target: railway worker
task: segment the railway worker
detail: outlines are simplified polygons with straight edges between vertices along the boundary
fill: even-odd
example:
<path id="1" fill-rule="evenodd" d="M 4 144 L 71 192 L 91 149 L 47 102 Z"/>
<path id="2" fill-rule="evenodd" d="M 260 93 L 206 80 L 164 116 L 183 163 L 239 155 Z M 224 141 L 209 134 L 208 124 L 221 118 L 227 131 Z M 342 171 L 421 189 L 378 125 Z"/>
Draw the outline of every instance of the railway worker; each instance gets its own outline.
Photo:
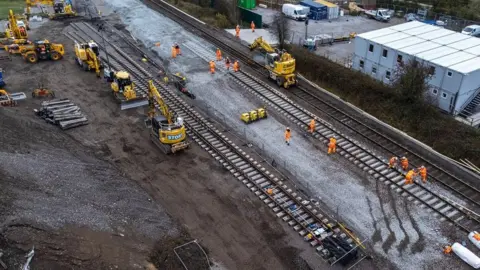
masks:
<path id="1" fill-rule="evenodd" d="M 291 133 L 290 129 L 287 127 L 284 135 L 285 141 L 286 144 L 289 145 L 290 145 Z"/>
<path id="2" fill-rule="evenodd" d="M 252 32 L 255 32 L 255 25 L 254 21 L 251 21 L 250 27 L 251 25 Z"/>
<path id="3" fill-rule="evenodd" d="M 398 164 L 398 157 L 394 156 L 395 157 L 391 157 L 389 161 L 389 169 L 396 168 Z"/>
<path id="4" fill-rule="evenodd" d="M 178 44 L 176 42 L 174 46 L 175 47 L 176 55 L 181 55 L 181 50 Z"/>
<path id="5" fill-rule="evenodd" d="M 235 29 L 236 35 L 235 34 L 236 38 L 240 38 L 240 27 L 237 23 L 237 25 Z"/>
<path id="6" fill-rule="evenodd" d="M 449 254 L 452 252 L 452 247 L 448 245 L 447 245 L 445 246 L 444 246 L 443 250 L 444 254 L 448 255 Z"/>
<path id="7" fill-rule="evenodd" d="M 235 60 L 234 64 L 233 65 L 233 70 L 234 72 L 238 72 L 240 69 L 239 63 L 238 60 Z"/>
<path id="8" fill-rule="evenodd" d="M 231 63 L 230 59 L 227 57 L 226 58 L 225 63 L 226 65 L 226 69 L 229 70 Z"/>
<path id="9" fill-rule="evenodd" d="M 336 153 L 336 139 L 335 137 L 331 137 L 328 145 L 328 154 L 335 153 Z"/>
<path id="10" fill-rule="evenodd" d="M 405 185 L 413 184 L 414 176 L 415 178 L 416 174 L 415 170 L 410 170 L 410 172 L 409 170 L 405 176 Z"/>
<path id="11" fill-rule="evenodd" d="M 309 124 L 309 132 L 313 134 L 315 129 L 315 123 L 316 125 L 315 120 L 316 119 L 312 119 Z"/>
<path id="12" fill-rule="evenodd" d="M 271 188 L 269 188 L 266 190 L 268 195 L 272 195 L 273 193 L 273 189 Z"/>
<path id="13" fill-rule="evenodd" d="M 478 241 L 480 241 L 480 233 L 475 233 L 473 236 L 474 239 Z"/>
<path id="14" fill-rule="evenodd" d="M 176 51 L 175 46 L 172 46 L 171 52 L 172 58 L 176 58 L 177 54 Z"/>
<path id="15" fill-rule="evenodd" d="M 163 80 L 165 84 L 168 84 L 169 81 L 168 76 L 164 76 Z"/>
<path id="16" fill-rule="evenodd" d="M 218 48 L 217 47 L 216 53 L 216 57 L 217 61 L 221 61 L 222 59 L 222 53 L 220 49 Z"/>
<path id="17" fill-rule="evenodd" d="M 402 157 L 401 160 L 401 166 L 404 171 L 407 171 L 408 169 L 408 164 L 409 166 L 408 159 L 406 157 Z"/>
<path id="18" fill-rule="evenodd" d="M 419 173 L 424 184 L 425 183 L 427 182 L 427 171 L 426 167 L 422 166 L 419 169 L 418 167 Z"/>
<path id="19" fill-rule="evenodd" d="M 215 61 L 211 60 L 209 65 L 210 67 L 210 73 L 213 74 L 215 73 L 215 69 L 216 65 L 215 66 Z"/>

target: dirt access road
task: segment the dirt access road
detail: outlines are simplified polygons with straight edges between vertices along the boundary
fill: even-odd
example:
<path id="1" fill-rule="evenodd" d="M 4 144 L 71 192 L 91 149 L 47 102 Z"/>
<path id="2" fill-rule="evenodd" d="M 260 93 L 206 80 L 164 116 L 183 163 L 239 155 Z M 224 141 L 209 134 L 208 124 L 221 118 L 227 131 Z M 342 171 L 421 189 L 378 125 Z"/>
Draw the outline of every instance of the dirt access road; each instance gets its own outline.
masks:
<path id="1" fill-rule="evenodd" d="M 2 123 L 0 132 L 3 144 L 0 157 L 1 162 L 0 203 L 0 248 L 4 253 L 2 260 L 14 269 L 24 262 L 24 254 L 34 245 L 37 252 L 32 262 L 33 269 L 140 269 L 147 266 L 152 254 L 159 269 L 182 269 L 172 252 L 173 246 L 197 238 L 213 260 L 229 269 L 309 269 L 302 257 L 308 257 L 312 250 L 292 231 L 285 228 L 264 205 L 205 152 L 195 145 L 187 153 L 173 156 L 165 156 L 148 141 L 148 133 L 143 126 L 144 108 L 122 113 L 111 95 L 108 85 L 92 73 L 83 72 L 74 62 L 73 43 L 61 34 L 66 22 L 45 22 L 40 28 L 30 31 L 33 38 L 45 38 L 65 45 L 66 55 L 60 62 L 44 62 L 34 65 L 27 64 L 19 57 L 1 64 L 7 71 L 5 77 L 10 92 L 27 92 L 28 99 L 14 108 L 1 108 Z M 30 98 L 29 93 L 40 83 L 53 90 L 59 98 L 68 98 L 80 106 L 90 121 L 89 125 L 67 131 L 49 125 L 33 114 L 32 109 L 38 107 L 42 100 Z M 196 269 L 202 269 L 200 262 Z"/>

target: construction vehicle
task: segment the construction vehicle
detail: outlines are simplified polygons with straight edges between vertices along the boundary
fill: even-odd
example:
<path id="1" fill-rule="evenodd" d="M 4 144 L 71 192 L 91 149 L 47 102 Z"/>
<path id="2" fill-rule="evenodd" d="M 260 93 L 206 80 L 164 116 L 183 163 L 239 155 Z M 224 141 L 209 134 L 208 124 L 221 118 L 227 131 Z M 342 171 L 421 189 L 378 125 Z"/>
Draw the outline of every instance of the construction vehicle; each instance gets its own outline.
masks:
<path id="1" fill-rule="evenodd" d="M 75 42 L 74 48 L 76 56 L 75 58 L 77 63 L 86 71 L 95 70 L 97 77 L 101 77 L 101 71 L 102 65 L 100 61 L 99 52 L 99 47 L 93 40 L 87 43 L 81 43 L 81 44 L 76 41 Z"/>
<path id="2" fill-rule="evenodd" d="M 24 22 L 20 20 L 17 19 L 13 12 L 13 10 L 9 10 L 8 23 L 7 21 L 5 32 L 5 36 L 9 39 L 14 41 L 11 43 L 20 44 L 26 44 L 28 41 L 28 37 L 27 28 Z"/>
<path id="3" fill-rule="evenodd" d="M 166 104 L 155 86 L 152 80 L 149 80 L 148 85 L 149 94 L 148 95 L 149 107 L 148 118 L 145 122 L 146 126 L 150 129 L 150 139 L 166 154 L 172 154 L 188 148 L 190 144 L 187 140 L 185 127 L 183 123 L 183 119 L 179 117 L 175 117 Z M 158 115 L 155 105 L 155 101 L 156 101 L 162 114 Z M 172 120 L 175 119 L 175 122 Z"/>
<path id="4" fill-rule="evenodd" d="M 255 110 L 249 111 L 251 112 L 242 113 L 240 118 L 244 123 L 249 124 L 253 122 L 257 121 L 261 119 L 264 119 L 268 117 L 266 109 L 264 107 Z"/>
<path id="5" fill-rule="evenodd" d="M 33 90 L 32 93 L 32 97 L 46 97 L 55 98 L 55 94 L 54 91 L 48 89 L 42 86 L 41 86 L 38 88 Z"/>
<path id="6" fill-rule="evenodd" d="M 144 106 L 148 104 L 148 98 L 145 96 L 138 96 L 135 90 L 135 85 L 132 81 L 129 73 L 125 71 L 119 71 L 117 72 L 110 72 L 110 76 L 109 81 L 111 81 L 111 88 L 113 93 L 117 100 L 121 101 L 121 110 L 124 110 Z"/>
<path id="7" fill-rule="evenodd" d="M 178 90 L 182 93 L 191 98 L 194 99 L 197 97 L 187 89 L 186 86 L 187 80 L 186 82 L 186 77 L 182 75 L 179 73 L 173 73 L 172 76 L 173 82 L 177 90 Z"/>
<path id="8" fill-rule="evenodd" d="M 35 63 L 39 60 L 51 60 L 56 61 L 61 59 L 65 53 L 63 44 L 59 44 L 51 43 L 47 40 L 39 40 L 34 42 L 30 45 L 24 45 L 22 49 L 21 48 L 21 53 L 25 60 L 31 63 Z"/>
<path id="9" fill-rule="evenodd" d="M 280 51 L 273 48 L 261 37 L 258 37 L 249 47 L 251 51 L 260 46 L 266 51 L 265 66 L 269 72 L 269 77 L 275 81 L 278 86 L 282 86 L 286 89 L 293 85 L 296 85 L 297 83 L 295 72 L 295 60 L 290 54 L 285 51 Z"/>
<path id="10" fill-rule="evenodd" d="M 53 20 L 58 19 L 60 19 L 72 17 L 77 17 L 77 12 L 73 11 L 72 4 L 70 0 L 56 0 L 53 5 L 54 13 L 49 15 L 49 18 Z"/>
<path id="11" fill-rule="evenodd" d="M 21 92 L 17 93 L 9 93 L 5 90 L 4 89 L 0 89 L 0 106 L 16 106 L 17 102 L 17 101 L 26 99 L 26 97 L 25 93 Z"/>

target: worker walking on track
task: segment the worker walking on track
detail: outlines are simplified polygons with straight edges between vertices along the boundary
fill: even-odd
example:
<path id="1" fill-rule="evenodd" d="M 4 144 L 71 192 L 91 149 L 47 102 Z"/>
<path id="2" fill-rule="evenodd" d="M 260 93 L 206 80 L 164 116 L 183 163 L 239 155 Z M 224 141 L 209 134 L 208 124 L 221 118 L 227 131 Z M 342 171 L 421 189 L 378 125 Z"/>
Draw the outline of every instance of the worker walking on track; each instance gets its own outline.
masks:
<path id="1" fill-rule="evenodd" d="M 408 170 L 409 162 L 408 164 L 408 159 L 406 157 L 402 157 L 401 160 L 401 166 L 404 171 L 407 171 Z"/>
<path id="2" fill-rule="evenodd" d="M 171 52 L 172 58 L 176 58 L 177 54 L 176 51 L 175 46 L 172 46 Z"/>
<path id="3" fill-rule="evenodd" d="M 394 156 L 395 157 L 391 157 L 389 161 L 389 169 L 396 168 L 398 165 L 398 157 Z"/>
<path id="4" fill-rule="evenodd" d="M 287 127 L 284 135 L 285 139 L 285 143 L 288 145 L 290 145 L 291 133 L 290 129 Z"/>
<path id="5" fill-rule="evenodd" d="M 419 169 L 418 167 L 419 173 L 424 184 L 425 183 L 427 182 L 427 171 L 426 167 L 422 166 Z"/>
<path id="6" fill-rule="evenodd" d="M 222 53 L 220 49 L 218 48 L 217 47 L 216 53 L 216 57 L 217 61 L 221 61 L 222 59 Z"/>
<path id="7" fill-rule="evenodd" d="M 315 119 L 312 119 L 309 124 L 309 132 L 313 134 L 314 133 L 316 122 L 315 124 Z"/>
<path id="8" fill-rule="evenodd" d="M 236 38 L 240 38 L 240 27 L 237 23 L 236 29 L 235 27 L 236 35 L 235 34 Z"/>
<path id="9" fill-rule="evenodd" d="M 210 67 L 210 73 L 213 74 L 215 73 L 215 69 L 216 65 L 215 66 L 215 61 L 211 60 L 209 65 Z"/>
<path id="10" fill-rule="evenodd" d="M 226 58 L 225 63 L 226 65 L 226 69 L 229 70 L 231 63 L 230 59 L 227 57 Z"/>
<path id="11" fill-rule="evenodd" d="M 240 68 L 238 60 L 235 60 L 233 67 L 233 71 L 236 72 L 237 72 L 241 69 Z"/>
<path id="12" fill-rule="evenodd" d="M 174 46 L 175 47 L 176 55 L 181 55 L 181 51 L 179 46 L 176 42 Z"/>
<path id="13" fill-rule="evenodd" d="M 335 153 L 336 153 L 336 139 L 335 137 L 331 137 L 328 145 L 328 154 Z"/>
<path id="14" fill-rule="evenodd" d="M 250 27 L 251 25 L 252 32 L 255 32 L 255 25 L 254 21 L 251 21 Z"/>
<path id="15" fill-rule="evenodd" d="M 410 170 L 410 172 L 409 170 L 405 176 L 405 185 L 413 184 L 414 177 L 417 175 L 415 171 L 416 170 Z"/>

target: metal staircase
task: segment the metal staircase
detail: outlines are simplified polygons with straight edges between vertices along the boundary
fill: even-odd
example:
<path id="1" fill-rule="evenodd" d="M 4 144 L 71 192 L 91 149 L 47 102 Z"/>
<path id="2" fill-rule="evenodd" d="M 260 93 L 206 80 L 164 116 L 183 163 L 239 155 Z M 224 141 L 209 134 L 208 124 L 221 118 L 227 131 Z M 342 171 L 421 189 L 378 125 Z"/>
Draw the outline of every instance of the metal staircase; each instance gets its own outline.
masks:
<path id="1" fill-rule="evenodd" d="M 475 97 L 469 102 L 467 106 L 466 105 L 462 111 L 461 111 L 459 115 L 466 118 L 471 116 L 476 112 L 477 108 L 480 104 L 480 91 L 478 91 Z"/>

